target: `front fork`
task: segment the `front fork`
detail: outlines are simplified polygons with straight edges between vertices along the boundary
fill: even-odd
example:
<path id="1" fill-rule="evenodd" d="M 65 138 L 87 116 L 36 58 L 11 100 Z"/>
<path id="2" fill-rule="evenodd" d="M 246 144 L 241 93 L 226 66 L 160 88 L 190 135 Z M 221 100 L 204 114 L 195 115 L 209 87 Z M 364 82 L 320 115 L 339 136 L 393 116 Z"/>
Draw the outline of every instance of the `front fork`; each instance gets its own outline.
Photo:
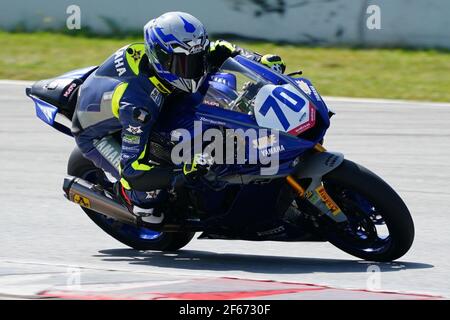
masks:
<path id="1" fill-rule="evenodd" d="M 295 191 L 299 197 L 306 200 L 319 210 L 322 215 L 326 215 L 333 220 L 338 223 L 347 221 L 347 217 L 345 215 L 329 194 L 326 191 L 322 184 L 321 176 L 317 176 L 317 168 L 308 170 L 307 168 L 304 173 L 311 173 L 311 177 L 307 176 L 301 176 L 301 178 L 312 178 L 310 185 L 306 189 L 291 175 L 286 177 L 288 183 Z M 326 149 L 320 144 L 315 144 L 314 150 L 318 153 L 325 153 Z"/>

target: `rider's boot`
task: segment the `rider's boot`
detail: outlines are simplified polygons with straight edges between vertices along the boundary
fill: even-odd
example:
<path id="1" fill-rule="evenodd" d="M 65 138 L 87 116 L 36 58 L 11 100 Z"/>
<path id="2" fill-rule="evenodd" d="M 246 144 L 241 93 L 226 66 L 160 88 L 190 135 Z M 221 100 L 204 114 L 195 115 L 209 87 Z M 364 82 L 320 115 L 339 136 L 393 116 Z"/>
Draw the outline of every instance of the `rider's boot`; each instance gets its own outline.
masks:
<path id="1" fill-rule="evenodd" d="M 158 205 L 163 200 L 160 195 L 161 191 L 157 190 L 145 192 L 145 199 L 149 201 L 143 206 L 139 206 L 134 203 L 130 198 L 130 192 L 125 189 L 120 182 L 116 182 L 114 186 L 114 191 L 118 199 L 122 204 L 126 206 L 129 212 L 138 218 L 138 221 L 144 222 L 155 226 L 159 226 L 163 225 L 164 221 L 164 214 Z"/>

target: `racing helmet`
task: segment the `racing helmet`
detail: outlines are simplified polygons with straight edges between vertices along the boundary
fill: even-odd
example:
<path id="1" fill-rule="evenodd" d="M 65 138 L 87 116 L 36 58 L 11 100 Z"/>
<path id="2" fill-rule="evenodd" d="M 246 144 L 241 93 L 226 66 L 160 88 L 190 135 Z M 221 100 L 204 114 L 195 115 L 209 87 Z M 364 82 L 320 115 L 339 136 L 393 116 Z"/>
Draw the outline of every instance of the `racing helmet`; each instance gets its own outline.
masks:
<path id="1" fill-rule="evenodd" d="M 152 66 L 158 77 L 168 82 L 175 87 L 184 91 L 192 93 L 196 92 L 205 79 L 207 73 L 206 56 L 209 45 L 208 35 L 203 25 L 198 19 L 187 13 L 181 12 L 168 12 L 155 19 L 151 20 L 144 26 L 145 48 L 151 67 Z"/>

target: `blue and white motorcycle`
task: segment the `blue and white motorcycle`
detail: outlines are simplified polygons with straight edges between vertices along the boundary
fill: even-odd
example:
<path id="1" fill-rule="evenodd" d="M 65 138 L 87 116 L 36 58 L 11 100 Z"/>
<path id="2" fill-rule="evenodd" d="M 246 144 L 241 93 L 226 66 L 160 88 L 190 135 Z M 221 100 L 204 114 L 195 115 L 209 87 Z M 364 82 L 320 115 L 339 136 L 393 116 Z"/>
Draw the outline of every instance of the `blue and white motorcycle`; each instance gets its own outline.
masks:
<path id="1" fill-rule="evenodd" d="M 68 175 L 63 186 L 67 199 L 80 205 L 90 218 L 107 233 L 124 244 L 139 250 L 176 250 L 185 246 L 197 232 L 202 232 L 198 239 L 235 239 L 255 241 L 328 241 L 345 252 L 363 259 L 375 261 L 392 261 L 404 255 L 411 247 L 414 237 L 414 225 L 406 205 L 393 189 L 378 176 L 362 166 L 348 160 L 340 153 L 326 151 L 322 145 L 332 114 L 310 81 L 297 73 L 282 75 L 243 57 L 238 56 L 227 60 L 218 72 L 211 77 L 207 91 L 200 100 L 191 99 L 159 120 L 149 143 L 154 156 L 161 163 L 173 166 L 171 152 L 177 146 L 172 137 L 181 130 L 194 132 L 194 121 L 201 121 L 203 131 L 214 129 L 224 132 L 229 129 L 246 131 L 264 129 L 268 132 L 253 139 L 241 139 L 235 143 L 240 146 L 247 161 L 255 154 L 260 157 L 277 156 L 277 173 L 266 175 L 261 173 L 266 164 L 249 162 L 227 164 L 213 163 L 206 174 L 195 185 L 171 192 L 164 206 L 168 222 L 156 230 L 135 217 L 116 200 L 111 189 L 113 179 L 82 156 L 76 147 L 72 153 L 68 163 Z M 97 67 L 73 71 L 53 79 L 39 81 L 27 90 L 27 94 L 35 103 L 37 116 L 61 132 L 70 135 L 70 129 L 55 119 L 58 113 L 71 121 L 76 104 L 78 88 Z"/>

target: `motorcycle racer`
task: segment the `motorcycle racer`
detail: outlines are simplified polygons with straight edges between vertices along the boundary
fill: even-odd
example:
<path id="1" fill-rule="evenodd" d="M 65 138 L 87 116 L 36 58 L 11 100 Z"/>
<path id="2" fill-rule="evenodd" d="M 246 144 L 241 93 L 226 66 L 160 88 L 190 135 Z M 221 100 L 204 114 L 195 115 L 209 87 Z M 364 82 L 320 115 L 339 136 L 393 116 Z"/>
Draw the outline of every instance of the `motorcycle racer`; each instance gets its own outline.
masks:
<path id="1" fill-rule="evenodd" d="M 174 108 L 181 98 L 205 92 L 202 88 L 208 85 L 208 76 L 220 67 L 227 58 L 239 55 L 243 55 L 281 73 L 285 71 L 286 65 L 278 55 L 261 55 L 246 50 L 223 40 L 210 42 L 205 27 L 198 19 L 189 14 L 181 12 L 170 12 L 148 22 L 144 27 L 145 43 L 134 43 L 121 48 L 110 57 L 93 73 L 89 76 L 80 88 L 72 129 L 77 144 L 85 157 L 120 181 L 115 184 L 115 192 L 132 213 L 148 223 L 161 224 L 164 218 L 163 213 L 155 210 L 155 206 L 167 197 L 167 189 L 171 188 L 180 181 L 191 181 L 202 171 L 194 160 L 192 164 L 186 165 L 183 171 L 177 171 L 170 167 L 165 167 L 153 160 L 148 142 L 153 127 L 165 109 Z"/>

